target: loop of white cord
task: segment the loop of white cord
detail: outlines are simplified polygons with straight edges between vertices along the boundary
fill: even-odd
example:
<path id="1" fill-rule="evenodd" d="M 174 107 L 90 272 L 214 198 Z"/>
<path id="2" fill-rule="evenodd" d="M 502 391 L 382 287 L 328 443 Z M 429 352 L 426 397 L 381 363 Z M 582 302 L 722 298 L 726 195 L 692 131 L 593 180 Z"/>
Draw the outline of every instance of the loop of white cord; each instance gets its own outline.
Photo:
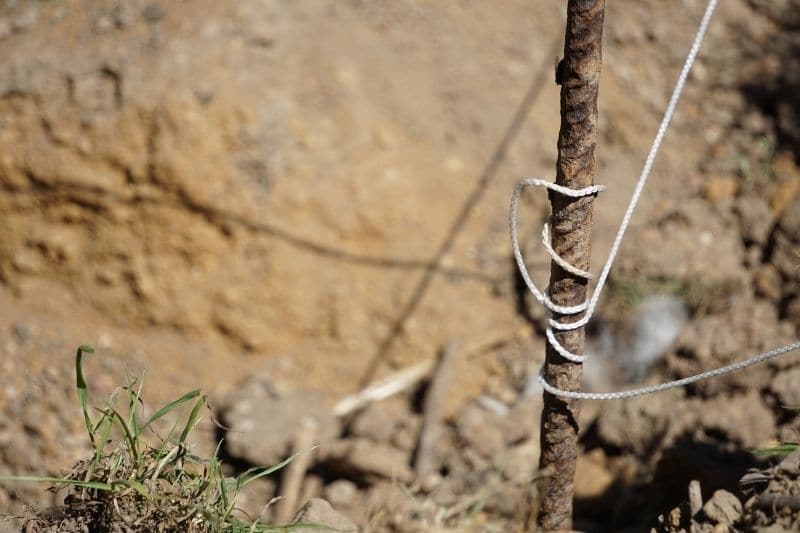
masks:
<path id="1" fill-rule="evenodd" d="M 700 47 L 718 0 L 709 0 L 694 40 L 678 79 L 626 211 L 598 280 L 597 285 L 590 298 L 582 304 L 574 306 L 558 306 L 533 283 L 519 248 L 517 229 L 517 207 L 520 194 L 527 186 L 538 186 L 572 198 L 592 196 L 604 190 L 603 186 L 596 185 L 576 190 L 536 178 L 523 180 L 517 184 L 512 196 L 509 218 L 510 232 L 515 259 L 521 275 L 528 288 L 538 301 L 552 313 L 567 315 L 586 314 L 577 321 L 561 323 L 550 316 L 546 333 L 547 342 L 565 359 L 578 363 L 585 362 L 584 356 L 571 353 L 558 342 L 553 330 L 566 331 L 573 330 L 586 325 L 591 319 L 626 231 L 649 175 Z M 739 362 L 684 378 L 656 385 L 625 391 L 602 393 L 593 393 L 563 390 L 546 383 L 541 367 L 538 378 L 544 389 L 551 394 L 568 399 L 609 400 L 634 397 L 679 387 L 720 375 L 737 371 L 800 348 L 800 341 L 786 346 L 756 355 Z M 557 254 L 550 243 L 549 225 L 545 224 L 542 234 L 545 250 L 560 267 L 578 277 L 591 280 L 592 274 L 572 265 Z"/>

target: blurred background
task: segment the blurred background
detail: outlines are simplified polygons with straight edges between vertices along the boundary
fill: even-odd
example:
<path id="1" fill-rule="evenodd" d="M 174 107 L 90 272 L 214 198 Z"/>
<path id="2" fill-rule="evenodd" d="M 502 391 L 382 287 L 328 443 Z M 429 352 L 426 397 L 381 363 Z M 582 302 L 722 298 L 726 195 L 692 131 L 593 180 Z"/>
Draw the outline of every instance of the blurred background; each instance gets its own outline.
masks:
<path id="1" fill-rule="evenodd" d="M 270 463 L 290 452 L 298 420 L 312 415 L 320 418 L 317 450 L 302 494 L 323 496 L 361 525 L 376 531 L 505 531 L 518 520 L 538 462 L 539 396 L 528 380 L 543 359 L 543 311 L 528 296 L 513 263 L 507 231 L 507 205 L 517 179 L 554 176 L 559 110 L 553 60 L 563 52 L 564 1 L 280 0 L 5 0 L 0 2 L 0 460 L 2 473 L 56 475 L 86 454 L 88 447 L 74 393 L 73 352 L 80 343 L 98 349 L 85 363 L 95 405 L 120 382 L 124 367 L 145 375 L 144 399 L 153 406 L 201 386 L 229 432 L 205 422 L 196 435 L 198 448 L 209 449 L 225 435 L 225 455 L 234 468 Z M 592 326 L 588 351 L 598 356 L 586 382 L 599 390 L 681 377 L 791 342 L 800 328 L 800 172 L 796 165 L 800 139 L 797 1 L 728 0 L 719 8 Z M 701 479 L 704 492 L 731 489 L 754 460 L 748 450 L 794 438 L 794 415 L 783 406 L 800 404 L 800 368 L 792 355 L 768 364 L 681 390 L 624 402 L 584 405 L 576 507 L 577 522 L 591 531 L 642 527 L 684 500 L 689 479 Z M 596 272 L 606 255 L 705 5 L 699 0 L 615 0 L 606 7 L 597 181 L 609 187 L 596 201 L 592 266 Z M 434 480 L 416 479 L 413 458 L 424 410 L 425 374 L 400 394 L 339 418 L 331 413 L 336 402 L 410 365 L 433 360 L 449 342 L 459 346 L 441 413 L 446 428 L 436 447 Z M 546 195 L 530 193 L 522 204 L 522 234 L 530 268 L 541 287 L 547 283 L 550 262 L 537 238 L 549 212 Z M 64 497 L 20 484 L 0 487 L 0 512 L 19 515 Z M 256 513 L 280 490 L 280 476 L 257 485 L 241 505 Z M 662 339 L 638 358 L 649 335 Z"/>

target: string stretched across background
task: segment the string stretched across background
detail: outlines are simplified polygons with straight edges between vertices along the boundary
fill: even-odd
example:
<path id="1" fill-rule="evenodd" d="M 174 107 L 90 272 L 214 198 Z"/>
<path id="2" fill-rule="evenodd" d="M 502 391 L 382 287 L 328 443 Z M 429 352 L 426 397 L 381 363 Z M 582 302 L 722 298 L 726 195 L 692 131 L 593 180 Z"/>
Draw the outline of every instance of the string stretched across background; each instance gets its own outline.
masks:
<path id="1" fill-rule="evenodd" d="M 520 272 L 527 286 L 539 302 L 547 308 L 551 314 L 574 315 L 584 313 L 583 317 L 574 322 L 562 323 L 549 316 L 546 334 L 547 341 L 564 358 L 580 364 L 585 360 L 584 356 L 571 353 L 558 342 L 553 330 L 567 331 L 583 327 L 590 321 L 630 222 L 672 118 L 689 74 L 700 48 L 717 4 L 717 0 L 709 0 L 695 37 L 680 74 L 627 208 L 606 261 L 590 298 L 582 304 L 570 307 L 558 306 L 542 291 L 537 288 L 529 274 L 518 243 L 517 220 L 517 207 L 521 192 L 528 186 L 543 187 L 558 194 L 575 198 L 594 195 L 604 190 L 604 186 L 594 186 L 575 190 L 536 178 L 527 179 L 518 183 L 512 196 L 509 221 L 513 251 Z M 542 367 L 537 378 L 547 392 L 560 397 L 575 399 L 609 400 L 633 397 L 684 386 L 692 383 L 739 370 L 795 350 L 800 349 L 800 341 L 756 355 L 736 363 L 666 383 L 624 391 L 601 393 L 566 391 L 553 386 L 544 379 Z M 563 268 L 576 276 L 591 279 L 591 274 L 572 265 L 556 254 L 550 243 L 549 228 L 546 224 L 543 231 L 544 247 L 553 260 Z"/>

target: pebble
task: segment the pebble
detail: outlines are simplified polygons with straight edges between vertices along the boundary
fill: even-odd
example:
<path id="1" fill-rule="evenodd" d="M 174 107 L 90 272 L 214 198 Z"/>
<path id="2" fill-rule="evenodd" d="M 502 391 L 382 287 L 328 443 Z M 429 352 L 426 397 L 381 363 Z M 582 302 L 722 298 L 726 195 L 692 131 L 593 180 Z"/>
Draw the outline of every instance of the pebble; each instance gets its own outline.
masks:
<path id="1" fill-rule="evenodd" d="M 345 479 L 338 479 L 326 486 L 324 493 L 326 499 L 332 503 L 332 505 L 342 507 L 347 507 L 351 506 L 358 495 L 358 487 L 352 481 Z"/>
<path id="2" fill-rule="evenodd" d="M 800 365 L 795 367 L 781 370 L 775 375 L 770 384 L 770 389 L 778 398 L 781 405 L 792 406 L 800 405 Z"/>
<path id="3" fill-rule="evenodd" d="M 293 527 L 292 531 L 303 533 L 310 533 L 319 531 L 321 526 L 325 529 L 331 529 L 343 533 L 358 533 L 358 528 L 354 522 L 342 514 L 336 511 L 327 501 L 320 498 L 312 498 L 297 512 L 292 522 L 294 524 L 307 523 L 314 524 L 314 526 L 302 527 Z"/>
<path id="4" fill-rule="evenodd" d="M 727 526 L 732 524 L 740 518 L 742 513 L 742 505 L 738 498 L 730 492 L 721 489 L 715 491 L 711 499 L 703 506 L 703 510 L 707 517 L 721 525 Z"/>
<path id="5" fill-rule="evenodd" d="M 704 198 L 712 203 L 716 203 L 725 200 L 732 199 L 736 194 L 738 190 L 738 180 L 731 176 L 710 176 L 707 180 L 704 186 Z"/>
<path id="6" fill-rule="evenodd" d="M 407 453 L 384 443 L 378 443 L 362 438 L 340 440 L 320 448 L 320 460 L 335 463 L 337 469 L 343 470 L 352 476 L 375 480 L 375 478 L 393 479 L 402 482 L 410 482 L 413 478 L 413 474 L 409 465 L 410 458 Z"/>
<path id="7" fill-rule="evenodd" d="M 783 292 L 781 275 L 773 265 L 766 264 L 761 266 L 755 274 L 753 279 L 756 292 L 757 295 L 768 299 L 774 302 L 780 302 Z"/>
<path id="8" fill-rule="evenodd" d="M 800 448 L 798 448 L 782 459 L 777 468 L 784 473 L 791 476 L 796 476 L 800 475 Z"/>
<path id="9" fill-rule="evenodd" d="M 163 7 L 156 3 L 151 3 L 146 6 L 143 11 L 142 14 L 144 18 L 147 22 L 154 23 L 159 21 L 165 16 L 165 12 Z"/>
<path id="10" fill-rule="evenodd" d="M 738 199 L 734 206 L 734 210 L 739 218 L 742 237 L 747 241 L 761 245 L 767 244 L 766 243 L 774 223 L 774 218 L 772 210 L 766 201 L 754 196 L 748 196 L 750 197 Z"/>

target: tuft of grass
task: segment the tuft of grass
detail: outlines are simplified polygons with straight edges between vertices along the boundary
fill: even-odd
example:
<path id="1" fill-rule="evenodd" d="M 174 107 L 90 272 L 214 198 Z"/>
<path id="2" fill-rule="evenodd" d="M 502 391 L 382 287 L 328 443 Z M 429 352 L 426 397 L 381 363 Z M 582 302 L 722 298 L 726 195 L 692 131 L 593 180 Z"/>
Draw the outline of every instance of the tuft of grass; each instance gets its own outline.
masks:
<path id="1" fill-rule="evenodd" d="M 249 483 L 278 471 L 294 459 L 296 454 L 275 466 L 251 468 L 235 477 L 225 477 L 219 456 L 220 442 L 211 458 L 201 458 L 192 453 L 186 441 L 199 422 L 202 408 L 209 408 L 207 398 L 199 389 L 190 391 L 163 406 L 148 417 L 143 417 L 142 380 L 138 383 L 126 374 L 124 385 L 113 392 L 103 408 L 89 409 L 88 389 L 82 366 L 83 355 L 95 352 L 90 346 L 79 346 L 75 356 L 76 389 L 92 451 L 91 457 L 81 461 L 64 477 L 0 476 L 0 481 L 42 482 L 69 490 L 64 507 L 44 512 L 29 520 L 27 531 L 152 531 L 196 533 L 215 532 L 244 533 L 289 531 L 300 527 L 331 529 L 317 524 L 267 525 L 245 516 L 236 506 L 236 495 Z M 155 428 L 157 422 L 165 423 L 169 414 L 175 418 L 165 436 L 160 436 Z"/>

